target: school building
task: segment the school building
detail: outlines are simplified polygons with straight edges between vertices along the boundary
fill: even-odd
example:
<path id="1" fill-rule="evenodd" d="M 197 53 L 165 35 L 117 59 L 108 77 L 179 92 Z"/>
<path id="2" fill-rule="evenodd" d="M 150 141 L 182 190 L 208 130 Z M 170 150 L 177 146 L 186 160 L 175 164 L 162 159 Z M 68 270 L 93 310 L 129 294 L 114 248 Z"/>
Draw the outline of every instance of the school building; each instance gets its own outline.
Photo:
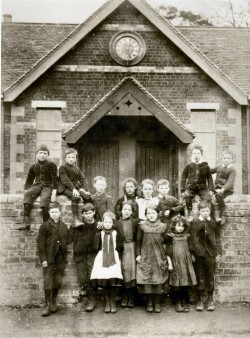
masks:
<path id="1" fill-rule="evenodd" d="M 51 151 L 51 159 L 59 166 L 63 161 L 63 153 L 67 146 L 76 148 L 79 153 L 79 165 L 90 183 L 95 175 L 104 175 L 108 181 L 108 191 L 116 200 L 122 193 L 122 183 L 125 178 L 132 176 L 140 182 L 146 177 L 156 181 L 160 178 L 168 178 L 171 184 L 172 194 L 178 197 L 178 192 L 181 172 L 189 159 L 188 150 L 193 143 L 200 143 L 204 149 L 204 156 L 211 167 L 220 161 L 220 153 L 229 147 L 235 154 L 234 165 L 237 171 L 234 202 L 240 202 L 231 207 L 231 222 L 235 225 L 228 236 L 238 237 L 237 228 L 240 223 L 242 239 L 246 239 L 244 253 L 235 264 L 240 264 L 249 280 L 250 273 L 249 248 L 250 236 L 248 225 L 249 218 L 250 170 L 250 111 L 249 106 L 250 84 L 250 28 L 187 27 L 174 27 L 156 12 L 144 0 L 109 0 L 81 25 L 58 24 L 15 23 L 6 15 L 2 27 L 2 91 L 1 181 L 2 203 L 16 206 L 8 211 L 15 217 L 15 211 L 21 209 L 21 196 L 29 167 L 35 160 L 35 150 L 39 144 L 46 143 Z M 238 274 L 232 281 L 230 272 L 222 282 L 229 282 L 229 288 L 239 281 Z M 240 299 L 249 301 L 250 287 L 246 277 L 248 291 Z M 240 245 L 229 257 L 239 256 Z M 35 257 L 35 242 L 31 249 Z M 5 220 L 10 216 L 7 209 Z M 17 264 L 18 260 L 9 263 Z"/>

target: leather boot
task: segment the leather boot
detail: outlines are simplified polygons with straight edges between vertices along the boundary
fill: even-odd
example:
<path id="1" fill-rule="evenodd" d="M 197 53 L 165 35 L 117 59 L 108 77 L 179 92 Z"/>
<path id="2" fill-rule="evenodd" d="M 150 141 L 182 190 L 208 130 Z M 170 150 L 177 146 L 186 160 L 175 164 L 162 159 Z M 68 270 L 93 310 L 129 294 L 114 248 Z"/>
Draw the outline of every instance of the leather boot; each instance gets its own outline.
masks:
<path id="1" fill-rule="evenodd" d="M 111 313 L 115 313 L 117 312 L 116 301 L 116 291 L 115 289 L 111 289 L 110 292 L 110 305 Z"/>
<path id="2" fill-rule="evenodd" d="M 16 229 L 21 230 L 30 230 L 30 216 L 24 216 L 24 218 L 22 222 L 21 226 L 20 226 Z"/>
<path id="3" fill-rule="evenodd" d="M 78 218 L 78 204 L 74 203 L 72 203 L 72 209 L 73 219 L 73 223 L 74 227 L 78 227 L 83 225 L 83 221 L 82 223 Z"/>
<path id="4" fill-rule="evenodd" d="M 49 316 L 51 313 L 51 290 L 45 290 L 45 307 L 42 312 L 42 316 L 45 317 Z"/>
<path id="5" fill-rule="evenodd" d="M 127 295 L 123 295 L 121 302 L 121 307 L 126 308 L 128 305 L 128 296 Z"/>
<path id="6" fill-rule="evenodd" d="M 204 292 L 203 290 L 199 290 L 198 293 L 198 302 L 196 307 L 196 311 L 203 311 L 204 309 Z"/>
<path id="7" fill-rule="evenodd" d="M 213 299 L 213 292 L 209 292 L 208 295 L 207 310 L 208 311 L 214 311 L 215 309 L 215 305 Z"/>
<path id="8" fill-rule="evenodd" d="M 134 299 L 133 296 L 130 295 L 128 299 L 127 307 L 128 306 L 130 308 L 134 308 L 135 307 L 134 303 Z"/>
<path id="9" fill-rule="evenodd" d="M 51 313 L 56 313 L 58 309 L 57 307 L 56 300 L 59 290 L 57 289 L 53 289 L 52 292 L 51 307 Z"/>
<path id="10" fill-rule="evenodd" d="M 160 295 L 156 294 L 155 297 L 155 305 L 154 309 L 156 313 L 160 313 L 162 309 L 161 306 L 160 299 Z"/>
<path id="11" fill-rule="evenodd" d="M 175 307 L 175 311 L 178 312 L 183 312 L 183 308 L 181 304 L 181 301 L 178 299 L 176 302 Z"/>
<path id="12" fill-rule="evenodd" d="M 105 307 L 104 312 L 106 313 L 110 313 L 111 310 L 110 305 L 110 297 L 109 290 L 105 290 Z"/>
<path id="13" fill-rule="evenodd" d="M 86 312 L 91 312 L 93 311 L 96 304 L 95 302 L 95 298 L 94 293 L 91 287 L 89 287 L 87 291 L 88 301 L 87 299 L 86 309 L 85 307 Z"/>
<path id="14" fill-rule="evenodd" d="M 146 311 L 150 313 L 154 312 L 153 311 L 153 309 L 152 296 L 150 293 L 147 297 L 147 302 Z"/>
<path id="15" fill-rule="evenodd" d="M 43 222 L 46 222 L 50 217 L 49 212 L 47 207 L 43 207 L 41 208 L 42 210 L 42 214 Z"/>

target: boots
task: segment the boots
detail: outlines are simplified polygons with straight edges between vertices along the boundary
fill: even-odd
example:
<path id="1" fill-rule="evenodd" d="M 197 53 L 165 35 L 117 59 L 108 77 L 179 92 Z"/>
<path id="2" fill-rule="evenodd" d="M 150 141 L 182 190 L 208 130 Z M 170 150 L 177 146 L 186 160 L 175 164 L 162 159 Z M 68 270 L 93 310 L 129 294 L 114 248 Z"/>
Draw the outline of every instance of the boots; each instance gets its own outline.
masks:
<path id="1" fill-rule="evenodd" d="M 183 310 L 183 312 L 187 312 L 186 313 L 190 311 L 189 299 L 188 288 L 184 286 L 182 287 L 181 288 L 181 303 Z"/>
<path id="2" fill-rule="evenodd" d="M 51 307 L 51 313 L 56 313 L 58 309 L 57 307 L 56 300 L 57 294 L 58 296 L 59 289 L 53 289 L 52 292 Z"/>
<path id="3" fill-rule="evenodd" d="M 208 292 L 208 298 L 207 307 L 207 311 L 214 311 L 215 309 L 215 305 L 213 301 L 213 292 Z"/>
<path id="4" fill-rule="evenodd" d="M 83 221 L 82 223 L 78 218 L 78 204 L 74 203 L 72 203 L 72 207 L 73 221 L 74 227 L 78 227 L 83 225 Z"/>
<path id="5" fill-rule="evenodd" d="M 218 204 L 217 203 L 214 207 L 215 220 L 218 224 L 219 223 L 223 220 L 222 219 L 220 216 L 220 212 L 218 208 Z"/>
<path id="6" fill-rule="evenodd" d="M 198 293 L 198 302 L 196 307 L 196 311 L 203 311 L 204 309 L 204 292 L 203 290 L 199 290 Z"/>
<path id="7" fill-rule="evenodd" d="M 176 302 L 175 307 L 175 311 L 178 312 L 183 312 L 183 308 L 181 304 L 181 301 L 178 299 Z"/>
<path id="8" fill-rule="evenodd" d="M 125 308 L 126 307 L 128 306 L 128 300 L 129 300 L 127 295 L 123 295 L 122 298 L 121 303 L 121 307 Z"/>
<path id="9" fill-rule="evenodd" d="M 94 310 L 95 304 L 95 300 L 94 293 L 91 287 L 89 287 L 87 291 L 88 299 L 86 306 L 86 312 L 92 312 Z"/>
<path id="10" fill-rule="evenodd" d="M 45 290 L 45 307 L 43 311 L 42 312 L 42 316 L 45 317 L 49 316 L 51 313 L 51 290 Z"/>
<path id="11" fill-rule="evenodd" d="M 47 207 L 43 207 L 41 208 L 42 210 L 42 214 L 43 222 L 46 222 L 50 217 L 49 212 Z"/>
<path id="12" fill-rule="evenodd" d="M 110 313 L 111 309 L 110 302 L 111 304 L 110 296 L 108 288 L 106 291 L 105 289 L 105 307 L 104 312 L 106 313 Z"/>
<path id="13" fill-rule="evenodd" d="M 117 312 L 116 301 L 116 291 L 115 289 L 111 289 L 110 292 L 110 305 L 111 313 L 115 313 Z"/>
<path id="14" fill-rule="evenodd" d="M 162 309 L 161 307 L 160 300 L 160 296 L 161 295 L 157 294 L 155 296 L 155 305 L 154 309 L 156 313 L 160 313 Z"/>
<path id="15" fill-rule="evenodd" d="M 18 230 L 29 230 L 30 228 L 30 217 L 32 206 L 32 205 L 25 203 L 24 206 L 24 217 L 20 227 L 18 227 Z"/>
<path id="16" fill-rule="evenodd" d="M 154 312 L 153 311 L 152 296 L 153 295 L 149 294 L 147 296 L 147 302 L 146 311 L 150 313 Z"/>

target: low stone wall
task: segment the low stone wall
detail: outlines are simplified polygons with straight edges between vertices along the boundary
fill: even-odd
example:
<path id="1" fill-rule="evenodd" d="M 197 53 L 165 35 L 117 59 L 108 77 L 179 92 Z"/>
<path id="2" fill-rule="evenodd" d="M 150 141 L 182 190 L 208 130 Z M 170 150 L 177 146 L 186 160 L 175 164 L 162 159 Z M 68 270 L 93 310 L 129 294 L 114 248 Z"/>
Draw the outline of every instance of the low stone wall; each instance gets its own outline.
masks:
<path id="1" fill-rule="evenodd" d="M 32 305 L 43 303 L 43 286 L 42 269 L 37 256 L 37 240 L 38 230 L 42 220 L 41 213 L 38 200 L 34 205 L 32 212 L 32 222 L 30 231 L 18 231 L 17 228 L 23 214 L 22 195 L 0 195 L 1 209 L 0 224 L 0 273 L 1 279 L 0 304 L 9 305 Z M 226 302 L 241 302 L 250 301 L 250 203 L 249 196 L 232 196 L 227 204 L 228 224 L 223 228 L 222 235 L 223 256 L 218 265 L 216 277 L 216 290 L 215 297 L 217 301 Z M 72 245 L 69 245 L 69 252 L 68 261 L 63 282 L 63 286 L 60 294 L 59 301 L 63 303 L 71 303 L 75 302 L 79 289 L 77 282 L 75 266 L 72 262 Z M 72 220 L 70 202 L 67 198 L 61 196 L 57 198 L 62 207 L 62 218 L 66 224 L 70 225 Z"/>

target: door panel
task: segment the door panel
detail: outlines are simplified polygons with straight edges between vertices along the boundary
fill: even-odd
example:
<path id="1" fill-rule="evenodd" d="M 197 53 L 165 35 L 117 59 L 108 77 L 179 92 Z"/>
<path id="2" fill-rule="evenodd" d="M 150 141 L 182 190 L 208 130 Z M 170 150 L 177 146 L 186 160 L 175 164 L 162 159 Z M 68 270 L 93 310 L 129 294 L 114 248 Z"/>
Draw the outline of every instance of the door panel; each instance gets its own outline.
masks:
<path id="1" fill-rule="evenodd" d="M 100 141 L 96 142 L 91 141 L 83 144 L 81 148 L 82 158 L 82 169 L 89 184 L 89 188 L 93 191 L 93 178 L 100 175 L 106 178 L 108 183 L 107 192 L 116 200 L 118 199 L 119 187 L 119 179 L 118 152 L 118 142 L 108 142 L 106 141 L 102 142 Z"/>
<path id="2" fill-rule="evenodd" d="M 144 178 L 148 178 L 153 180 L 156 186 L 157 181 L 162 178 L 169 180 L 171 189 L 170 194 L 176 196 L 178 192 L 178 163 L 177 150 L 174 144 L 171 139 L 171 142 L 137 142 L 136 151 L 136 178 L 140 184 Z"/>

